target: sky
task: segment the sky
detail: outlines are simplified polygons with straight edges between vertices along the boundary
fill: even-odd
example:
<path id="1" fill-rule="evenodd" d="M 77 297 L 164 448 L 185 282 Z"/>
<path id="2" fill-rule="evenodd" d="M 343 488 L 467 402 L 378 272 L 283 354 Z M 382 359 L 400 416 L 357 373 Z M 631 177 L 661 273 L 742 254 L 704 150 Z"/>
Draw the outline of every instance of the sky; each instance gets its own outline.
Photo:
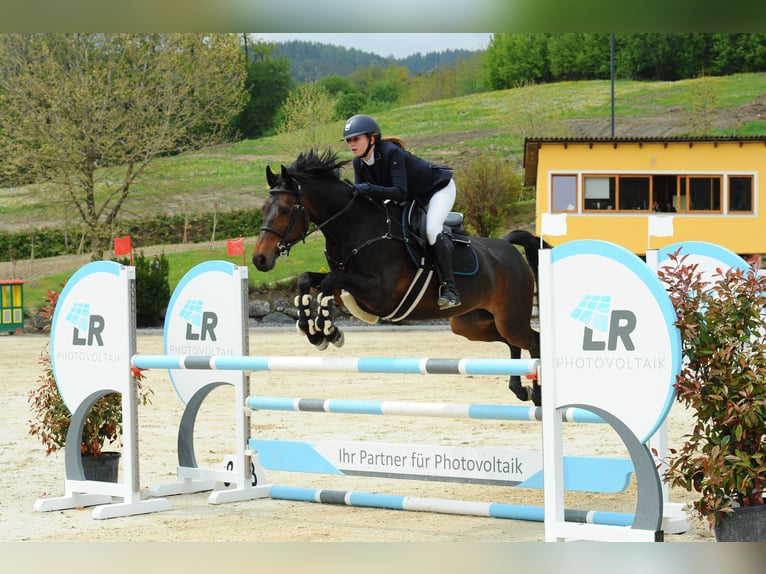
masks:
<path id="1" fill-rule="evenodd" d="M 257 33 L 252 36 L 271 42 L 284 42 L 294 40 L 327 44 L 357 49 L 385 57 L 392 56 L 399 59 L 418 53 L 440 52 L 452 49 L 478 50 L 486 49 L 489 44 L 492 34 L 488 33 Z"/>

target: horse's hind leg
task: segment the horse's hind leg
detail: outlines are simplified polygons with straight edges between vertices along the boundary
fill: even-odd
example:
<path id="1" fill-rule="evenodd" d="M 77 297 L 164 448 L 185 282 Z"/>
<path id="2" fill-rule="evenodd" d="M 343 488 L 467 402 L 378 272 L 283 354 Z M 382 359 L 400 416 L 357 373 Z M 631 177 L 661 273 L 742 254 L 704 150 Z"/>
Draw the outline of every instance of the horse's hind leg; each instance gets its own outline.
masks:
<path id="1" fill-rule="evenodd" d="M 523 386 L 520 376 L 511 376 L 509 379 L 509 388 L 521 401 L 532 401 L 535 406 L 541 406 L 541 390 L 536 378 L 531 386 Z M 521 359 L 521 348 L 513 345 L 509 345 L 510 351 L 510 355 L 512 359 Z"/>
<path id="2" fill-rule="evenodd" d="M 511 359 L 521 359 L 521 348 L 508 343 L 506 339 L 498 332 L 493 315 L 483 310 L 476 310 L 468 314 L 451 318 L 451 328 L 454 333 L 465 337 L 471 341 L 504 342 L 509 346 Z M 520 401 L 526 402 L 531 400 L 536 406 L 540 406 L 540 391 L 539 384 L 534 384 L 531 388 L 523 385 L 520 376 L 512 375 L 509 379 L 508 387 Z"/>
<path id="3" fill-rule="evenodd" d="M 519 306 L 508 309 L 504 315 L 497 317 L 496 327 L 502 338 L 510 346 L 512 358 L 520 358 L 521 349 L 526 349 L 529 353 L 531 358 L 540 358 L 540 333 L 531 327 L 531 296 L 529 307 Z M 534 379 L 531 387 L 523 387 L 518 376 L 515 381 L 513 377 L 509 384 L 512 391 L 518 396 L 518 391 L 527 391 L 527 396 L 521 400 L 531 400 L 535 406 L 541 406 L 541 394 L 540 381 Z"/>

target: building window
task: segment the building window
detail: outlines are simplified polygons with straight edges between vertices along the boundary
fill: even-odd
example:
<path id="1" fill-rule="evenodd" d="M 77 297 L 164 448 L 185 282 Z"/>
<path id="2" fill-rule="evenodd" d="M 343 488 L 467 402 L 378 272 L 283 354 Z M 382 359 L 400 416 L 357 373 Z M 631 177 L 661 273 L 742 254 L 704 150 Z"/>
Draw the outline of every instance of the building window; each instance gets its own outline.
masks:
<path id="1" fill-rule="evenodd" d="M 728 179 L 728 195 L 729 203 L 728 212 L 753 212 L 753 176 L 730 176 Z"/>
<path id="2" fill-rule="evenodd" d="M 649 176 L 584 176 L 584 210 L 609 210 L 632 211 L 641 210 L 645 211 L 650 209 L 650 200 L 651 188 Z"/>
<path id="3" fill-rule="evenodd" d="M 623 213 L 652 211 L 690 213 L 724 213 L 723 188 L 724 177 L 726 177 L 726 213 L 741 214 L 754 212 L 755 198 L 755 175 L 699 175 L 673 174 L 619 175 L 553 174 L 551 178 L 551 212 L 596 212 L 611 211 Z"/>
<path id="4" fill-rule="evenodd" d="M 653 203 L 657 202 L 656 210 L 660 212 L 676 212 L 678 202 L 678 175 L 652 175 L 652 195 Z"/>
<path id="5" fill-rule="evenodd" d="M 557 212 L 571 212 L 577 210 L 577 175 L 552 175 L 552 211 Z"/>
<path id="6" fill-rule="evenodd" d="M 612 176 L 586 176 L 584 179 L 584 210 L 614 210 L 616 203 L 617 192 L 616 183 L 616 177 Z"/>
<path id="7" fill-rule="evenodd" d="M 682 178 L 681 193 L 687 192 L 687 211 L 715 211 L 719 212 L 722 210 L 721 201 L 721 177 L 717 176 L 689 176 Z"/>
<path id="8" fill-rule="evenodd" d="M 649 210 L 651 206 L 650 201 L 650 177 L 620 176 L 618 179 L 619 210 Z"/>

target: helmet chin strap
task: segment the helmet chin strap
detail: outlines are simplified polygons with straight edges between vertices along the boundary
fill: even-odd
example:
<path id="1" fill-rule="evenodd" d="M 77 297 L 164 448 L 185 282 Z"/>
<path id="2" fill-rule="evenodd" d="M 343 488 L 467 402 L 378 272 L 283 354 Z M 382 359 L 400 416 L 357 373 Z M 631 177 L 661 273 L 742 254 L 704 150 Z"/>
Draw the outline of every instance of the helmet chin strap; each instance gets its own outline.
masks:
<path id="1" fill-rule="evenodd" d="M 362 157 L 366 159 L 370 151 L 374 144 L 372 134 L 370 134 L 368 138 L 368 144 L 366 149 Z"/>

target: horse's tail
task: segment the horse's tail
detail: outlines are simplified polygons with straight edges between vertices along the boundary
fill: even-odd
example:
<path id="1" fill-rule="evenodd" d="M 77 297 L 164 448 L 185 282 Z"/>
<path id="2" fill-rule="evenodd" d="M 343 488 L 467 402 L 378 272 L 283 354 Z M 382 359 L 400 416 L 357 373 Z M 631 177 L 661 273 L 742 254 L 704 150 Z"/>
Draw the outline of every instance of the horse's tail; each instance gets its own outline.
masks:
<path id="1" fill-rule="evenodd" d="M 525 256 L 533 272 L 536 283 L 538 280 L 538 271 L 539 263 L 538 250 L 541 248 L 551 248 L 551 245 L 546 242 L 539 237 L 526 230 L 514 230 L 505 236 L 503 239 L 515 245 L 521 246 L 524 250 Z"/>

